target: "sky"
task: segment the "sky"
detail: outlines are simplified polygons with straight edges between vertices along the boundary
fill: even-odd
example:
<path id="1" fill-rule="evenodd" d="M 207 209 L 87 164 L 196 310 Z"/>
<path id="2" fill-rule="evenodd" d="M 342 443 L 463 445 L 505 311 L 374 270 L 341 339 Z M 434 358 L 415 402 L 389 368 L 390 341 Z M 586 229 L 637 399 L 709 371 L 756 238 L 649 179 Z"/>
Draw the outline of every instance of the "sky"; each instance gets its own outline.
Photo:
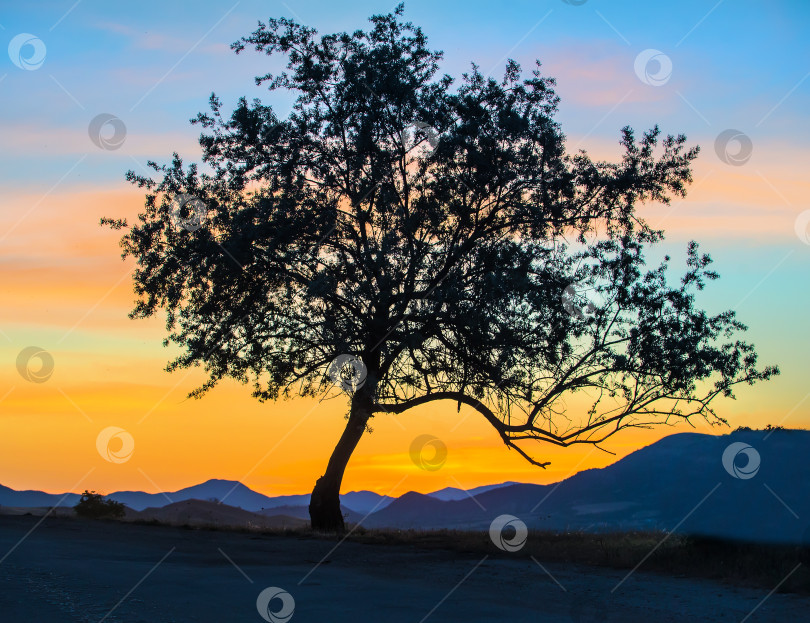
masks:
<path id="1" fill-rule="evenodd" d="M 185 397 L 203 378 L 198 370 L 169 373 L 162 369 L 173 353 L 162 346 L 163 318 L 131 321 L 133 260 L 121 260 L 118 233 L 98 227 L 100 216 L 134 217 L 144 197 L 123 178 L 128 169 L 144 174 L 147 160 L 168 162 L 175 150 L 188 161 L 199 161 L 198 127 L 188 124 L 214 91 L 231 110 L 240 96 L 259 97 L 284 117 L 294 98 L 256 86 L 252 78 L 281 68 L 281 61 L 255 53 L 233 54 L 228 45 L 271 17 L 289 17 L 325 33 L 366 28 L 368 16 L 392 11 L 394 2 L 259 1 L 106 3 L 95 0 L 62 0 L 0 5 L 0 39 L 8 53 L 0 56 L 0 482 L 12 488 L 57 491 L 174 490 L 213 478 L 234 479 L 268 495 L 308 492 L 321 472 L 344 425 L 345 400 L 297 400 L 259 404 L 245 387 L 227 381 L 199 401 Z M 766 384 L 739 389 L 737 401 L 717 401 L 717 412 L 735 426 L 810 426 L 810 332 L 807 272 L 810 261 L 810 204 L 807 178 L 810 95 L 810 4 L 802 0 L 763 3 L 743 0 L 668 3 L 565 0 L 495 2 L 410 0 L 404 17 L 425 29 L 431 47 L 445 51 L 441 71 L 458 77 L 475 62 L 484 73 L 500 76 L 509 57 L 530 69 L 538 58 L 546 75 L 555 77 L 561 101 L 558 117 L 570 147 L 607 160 L 619 157 L 619 129 L 628 124 L 640 132 L 658 123 L 665 133 L 683 133 L 701 149 L 689 195 L 669 206 L 646 205 L 641 214 L 668 234 L 650 257 L 669 255 L 681 266 L 688 240 L 698 240 L 722 276 L 697 299 L 710 313 L 734 308 L 765 364 L 779 364 L 783 374 Z M 390 495 L 507 481 L 554 483 L 577 471 L 605 465 L 668 434 L 689 430 L 722 434 L 730 428 L 710 428 L 705 422 L 618 434 L 601 449 L 532 447 L 533 454 L 552 463 L 543 471 L 506 449 L 480 415 L 449 405 L 431 405 L 393 417 L 376 417 L 349 464 L 342 490 L 368 489 Z M 412 441 L 428 434 L 447 456 L 440 469 L 422 470 L 408 455 Z M 18 358 L 40 353 L 20 368 Z"/>

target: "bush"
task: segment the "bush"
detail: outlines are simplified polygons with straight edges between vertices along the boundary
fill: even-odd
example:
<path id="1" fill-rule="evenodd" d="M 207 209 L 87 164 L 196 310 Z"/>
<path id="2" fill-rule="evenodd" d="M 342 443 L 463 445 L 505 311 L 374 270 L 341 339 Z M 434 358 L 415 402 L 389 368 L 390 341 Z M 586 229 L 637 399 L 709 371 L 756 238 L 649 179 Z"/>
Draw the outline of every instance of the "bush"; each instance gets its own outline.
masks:
<path id="1" fill-rule="evenodd" d="M 76 514 L 83 517 L 98 519 L 99 518 L 118 518 L 125 516 L 125 508 L 124 504 L 113 500 L 105 500 L 103 496 L 93 491 L 89 491 L 85 490 L 81 497 L 80 501 L 74 507 Z"/>

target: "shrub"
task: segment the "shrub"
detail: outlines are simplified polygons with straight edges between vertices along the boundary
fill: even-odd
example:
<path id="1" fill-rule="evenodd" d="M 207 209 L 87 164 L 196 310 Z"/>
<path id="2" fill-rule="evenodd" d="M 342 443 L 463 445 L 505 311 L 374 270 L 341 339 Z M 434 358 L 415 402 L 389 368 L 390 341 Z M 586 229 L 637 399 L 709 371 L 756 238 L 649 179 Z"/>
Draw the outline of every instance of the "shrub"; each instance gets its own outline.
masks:
<path id="1" fill-rule="evenodd" d="M 93 491 L 89 491 L 85 490 L 79 502 L 74 507 L 76 514 L 83 517 L 92 518 L 112 518 L 123 517 L 125 514 L 125 508 L 124 504 L 113 500 L 105 500 L 103 496 Z"/>

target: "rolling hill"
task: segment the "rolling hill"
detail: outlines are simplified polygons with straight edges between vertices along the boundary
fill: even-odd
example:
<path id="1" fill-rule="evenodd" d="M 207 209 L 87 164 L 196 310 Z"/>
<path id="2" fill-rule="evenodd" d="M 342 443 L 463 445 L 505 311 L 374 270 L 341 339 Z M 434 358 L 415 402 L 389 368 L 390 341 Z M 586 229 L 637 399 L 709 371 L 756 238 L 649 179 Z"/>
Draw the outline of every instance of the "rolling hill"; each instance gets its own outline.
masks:
<path id="1" fill-rule="evenodd" d="M 158 507 L 187 500 L 200 500 L 215 501 L 254 512 L 281 507 L 308 507 L 310 494 L 269 497 L 255 491 L 237 481 L 212 479 L 203 483 L 174 491 L 159 493 L 147 493 L 139 491 L 120 491 L 109 494 L 105 497 L 121 502 L 133 510 L 142 510 L 152 507 Z M 0 506 L 18 507 L 74 506 L 81 497 L 76 493 L 53 494 L 36 491 L 17 491 L 0 485 Z M 341 499 L 351 511 L 364 515 L 373 510 L 383 509 L 393 499 L 370 491 L 354 491 L 342 494 Z"/>
<path id="2" fill-rule="evenodd" d="M 486 529 L 494 518 L 502 514 L 514 514 L 531 528 L 558 531 L 662 530 L 763 542 L 799 542 L 810 537 L 810 487 L 807 458 L 810 454 L 810 431 L 778 430 L 771 434 L 761 431 L 741 431 L 722 436 L 688 433 L 672 435 L 633 453 L 605 468 L 585 470 L 555 485 L 516 484 L 484 492 L 470 499 L 439 501 L 414 492 L 403 495 L 386 508 L 369 516 L 362 524 L 368 528 Z M 723 466 L 723 455 L 732 443 L 754 448 L 760 464 L 752 477 L 736 477 Z M 737 453 L 737 473 L 745 476 L 746 458 Z"/>

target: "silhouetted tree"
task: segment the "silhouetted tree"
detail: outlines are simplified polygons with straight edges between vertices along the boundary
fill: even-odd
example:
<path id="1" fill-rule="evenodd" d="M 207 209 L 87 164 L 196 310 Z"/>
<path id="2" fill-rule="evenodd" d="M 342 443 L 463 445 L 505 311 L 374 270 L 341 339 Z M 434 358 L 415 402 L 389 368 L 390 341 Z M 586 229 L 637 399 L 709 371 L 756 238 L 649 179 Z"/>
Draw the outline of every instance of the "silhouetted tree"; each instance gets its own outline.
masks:
<path id="1" fill-rule="evenodd" d="M 508 61 L 502 81 L 483 76 L 475 65 L 455 86 L 451 76 L 436 77 L 441 53 L 430 50 L 421 29 L 402 21 L 402 5 L 393 14 L 371 17 L 372 29 L 317 37 L 315 31 L 287 19 L 271 20 L 232 46 L 238 54 L 248 47 L 288 58 L 287 71 L 255 81 L 299 93 L 291 113 L 281 120 L 270 106 L 241 99 L 230 117 L 222 115 L 222 101 L 211 95 L 211 112 L 192 120 L 204 128 L 200 141 L 208 173 L 184 165 L 176 153 L 170 166 L 149 165 L 163 178 L 158 181 L 128 172 L 128 179 L 147 191 L 145 211 L 122 238 L 123 254 L 138 259 L 134 279 L 138 300 L 131 317 L 146 318 L 165 308 L 169 341 L 184 347 L 168 370 L 204 365 L 209 379 L 190 395 L 200 397 L 225 376 L 253 385 L 253 395 L 262 401 L 295 395 L 316 396 L 336 386 L 350 394 L 348 424 L 311 496 L 310 513 L 314 529 L 344 530 L 338 496 L 346 464 L 372 418 L 445 399 L 475 409 L 495 428 L 506 445 L 541 467 L 521 442 L 539 440 L 562 446 L 600 442 L 619 430 L 698 415 L 718 419 L 709 404 L 718 395 L 732 396 L 732 386 L 769 378 L 776 368 L 757 369 L 755 349 L 732 336 L 744 328 L 731 311 L 712 316 L 694 306 L 694 292 L 716 277 L 694 242 L 689 245 L 686 273 L 674 288 L 665 280 L 666 263 L 647 271 L 642 248 L 663 238 L 636 214 L 637 204 L 683 196 L 697 148 L 686 148 L 683 135 L 662 137 L 657 127 L 637 138 L 629 127 L 621 131 L 622 158 L 616 163 L 594 161 L 583 152 L 568 155 L 555 114 L 558 102 L 553 80 L 542 76 L 538 66 L 526 80 L 516 62 Z M 579 391 L 593 399 L 592 407 L 579 415 L 565 411 L 564 398 Z M 128 228 L 125 220 L 103 219 L 115 228 Z"/>
<path id="2" fill-rule="evenodd" d="M 79 502 L 73 507 L 77 515 L 89 518 L 118 518 L 125 516 L 125 504 L 112 500 L 105 500 L 103 495 L 99 494 L 94 491 L 85 490 L 82 495 Z"/>

